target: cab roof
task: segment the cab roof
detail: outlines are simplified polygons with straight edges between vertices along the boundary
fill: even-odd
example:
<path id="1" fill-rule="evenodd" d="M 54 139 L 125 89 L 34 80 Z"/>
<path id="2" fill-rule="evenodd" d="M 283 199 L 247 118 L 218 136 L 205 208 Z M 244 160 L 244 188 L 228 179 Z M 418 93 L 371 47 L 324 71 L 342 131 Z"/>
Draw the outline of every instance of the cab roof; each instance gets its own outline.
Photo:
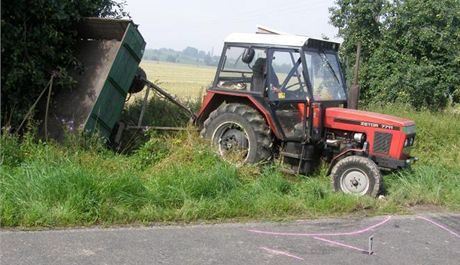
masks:
<path id="1" fill-rule="evenodd" d="M 238 43 L 259 44 L 265 46 L 279 46 L 302 47 L 305 45 L 309 46 L 312 42 L 317 43 L 321 43 L 325 44 L 335 50 L 338 50 L 340 44 L 338 43 L 311 38 L 306 36 L 292 35 L 263 34 L 249 33 L 232 33 L 225 38 L 225 43 Z"/>

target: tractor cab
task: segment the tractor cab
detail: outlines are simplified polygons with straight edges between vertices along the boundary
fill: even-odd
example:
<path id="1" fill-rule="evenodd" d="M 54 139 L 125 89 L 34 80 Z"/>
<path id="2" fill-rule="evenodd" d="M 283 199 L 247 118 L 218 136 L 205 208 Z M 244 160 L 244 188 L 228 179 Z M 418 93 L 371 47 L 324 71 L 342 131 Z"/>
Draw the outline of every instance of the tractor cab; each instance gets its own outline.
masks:
<path id="1" fill-rule="evenodd" d="M 305 141 L 314 137 L 314 131 L 309 131 L 313 124 L 307 119 L 315 102 L 323 102 L 330 106 L 345 106 L 347 101 L 346 88 L 337 53 L 340 44 L 301 36 L 262 34 L 242 34 L 236 33 L 227 37 L 215 79 L 210 91 L 247 94 L 264 106 L 270 111 L 279 138 L 288 141 Z"/>

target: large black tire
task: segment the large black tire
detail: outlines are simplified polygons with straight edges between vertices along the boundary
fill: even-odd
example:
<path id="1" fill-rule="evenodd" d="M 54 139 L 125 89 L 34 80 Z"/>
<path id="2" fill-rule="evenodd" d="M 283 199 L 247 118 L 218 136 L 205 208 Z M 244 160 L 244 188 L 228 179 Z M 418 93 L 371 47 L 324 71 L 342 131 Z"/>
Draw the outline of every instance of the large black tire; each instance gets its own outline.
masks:
<path id="1" fill-rule="evenodd" d="M 227 150 L 232 147 L 232 143 L 237 146 L 246 150 L 239 161 L 232 161 L 240 163 L 258 163 L 270 159 L 272 155 L 272 147 L 273 143 L 270 129 L 264 119 L 258 111 L 246 105 L 236 103 L 226 104 L 224 103 L 217 109 L 212 112 L 204 123 L 200 134 L 203 138 L 211 140 L 211 144 L 218 150 L 220 155 L 226 158 L 223 150 Z"/>
<path id="2" fill-rule="evenodd" d="M 380 190 L 383 183 L 381 173 L 377 165 L 369 158 L 360 156 L 349 156 L 339 161 L 333 168 L 331 174 L 332 181 L 335 191 L 358 195 L 360 196 L 365 195 L 376 197 Z"/>

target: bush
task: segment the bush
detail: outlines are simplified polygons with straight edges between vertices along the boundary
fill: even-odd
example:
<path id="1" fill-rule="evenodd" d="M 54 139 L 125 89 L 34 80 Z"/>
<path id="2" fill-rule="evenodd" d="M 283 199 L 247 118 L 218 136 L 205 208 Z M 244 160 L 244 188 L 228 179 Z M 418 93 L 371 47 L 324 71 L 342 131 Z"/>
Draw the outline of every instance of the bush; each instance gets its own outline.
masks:
<path id="1" fill-rule="evenodd" d="M 421 0 L 399 0 L 395 1 L 383 0 L 376 1 L 346 0 L 338 0 L 335 7 L 330 9 L 331 15 L 331 23 L 339 28 L 339 35 L 345 39 L 341 51 L 345 58 L 348 76 L 351 81 L 351 69 L 355 61 L 356 44 L 359 40 L 363 45 L 362 59 L 360 76 L 361 96 L 367 103 L 390 102 L 408 103 L 418 109 L 427 108 L 435 110 L 453 104 L 460 103 L 460 50 L 455 48 L 460 44 L 460 0 L 429 1 Z"/>
<path id="2" fill-rule="evenodd" d="M 145 110 L 142 122 L 142 125 L 172 127 L 187 127 L 191 117 L 182 109 L 165 99 L 159 97 L 156 95 L 148 99 Z M 150 148 L 156 149 L 158 148 L 162 149 L 161 145 L 165 143 L 164 139 L 161 138 L 165 135 L 165 131 L 146 132 L 144 133 L 140 130 L 138 131 L 125 131 L 119 148 L 122 153 L 131 153 L 132 151 L 137 149 L 146 142 L 148 143 L 143 148 L 144 150 Z M 121 121 L 131 126 L 136 126 L 142 109 L 143 98 L 134 98 L 125 108 L 122 113 Z M 196 112 L 200 106 L 200 101 L 197 99 L 191 99 L 188 101 L 183 103 L 191 109 Z M 141 150 L 140 153 L 146 153 L 145 157 L 150 155 Z M 154 135 L 159 137 L 150 137 Z"/>
<path id="3" fill-rule="evenodd" d="M 34 1 L 19 0 L 15 1 L 1 1 L 1 42 L 2 56 L 1 79 L 2 95 L 1 110 L 2 116 L 0 122 L 4 124 L 8 123 L 14 127 L 22 119 L 29 108 L 44 88 L 54 71 L 60 74 L 54 82 L 53 90 L 68 89 L 73 85 L 73 81 L 68 72 L 78 66 L 74 51 L 75 45 L 78 40 L 76 26 L 81 19 L 88 16 L 109 17 L 122 17 L 127 15 L 123 10 L 124 2 L 118 3 L 114 0 L 98 0 L 56 1 L 48 0 Z"/>

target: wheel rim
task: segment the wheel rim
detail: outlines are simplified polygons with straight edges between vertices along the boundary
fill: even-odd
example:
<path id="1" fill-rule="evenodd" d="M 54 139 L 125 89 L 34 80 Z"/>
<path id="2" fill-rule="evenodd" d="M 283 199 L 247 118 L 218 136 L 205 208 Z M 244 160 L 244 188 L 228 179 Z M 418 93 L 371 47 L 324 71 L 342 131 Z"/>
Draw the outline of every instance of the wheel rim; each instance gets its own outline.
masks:
<path id="1" fill-rule="evenodd" d="M 342 175 L 340 181 L 341 190 L 345 193 L 360 195 L 362 195 L 366 194 L 369 188 L 370 182 L 368 175 L 363 171 L 357 168 L 353 168 L 345 171 Z"/>
<path id="2" fill-rule="evenodd" d="M 236 123 L 232 122 L 227 122 L 220 125 L 214 132 L 212 137 L 214 146 L 217 146 L 219 154 L 226 160 L 234 163 L 239 164 L 243 163 L 247 160 L 249 153 L 249 138 L 246 132 L 242 126 Z"/>

